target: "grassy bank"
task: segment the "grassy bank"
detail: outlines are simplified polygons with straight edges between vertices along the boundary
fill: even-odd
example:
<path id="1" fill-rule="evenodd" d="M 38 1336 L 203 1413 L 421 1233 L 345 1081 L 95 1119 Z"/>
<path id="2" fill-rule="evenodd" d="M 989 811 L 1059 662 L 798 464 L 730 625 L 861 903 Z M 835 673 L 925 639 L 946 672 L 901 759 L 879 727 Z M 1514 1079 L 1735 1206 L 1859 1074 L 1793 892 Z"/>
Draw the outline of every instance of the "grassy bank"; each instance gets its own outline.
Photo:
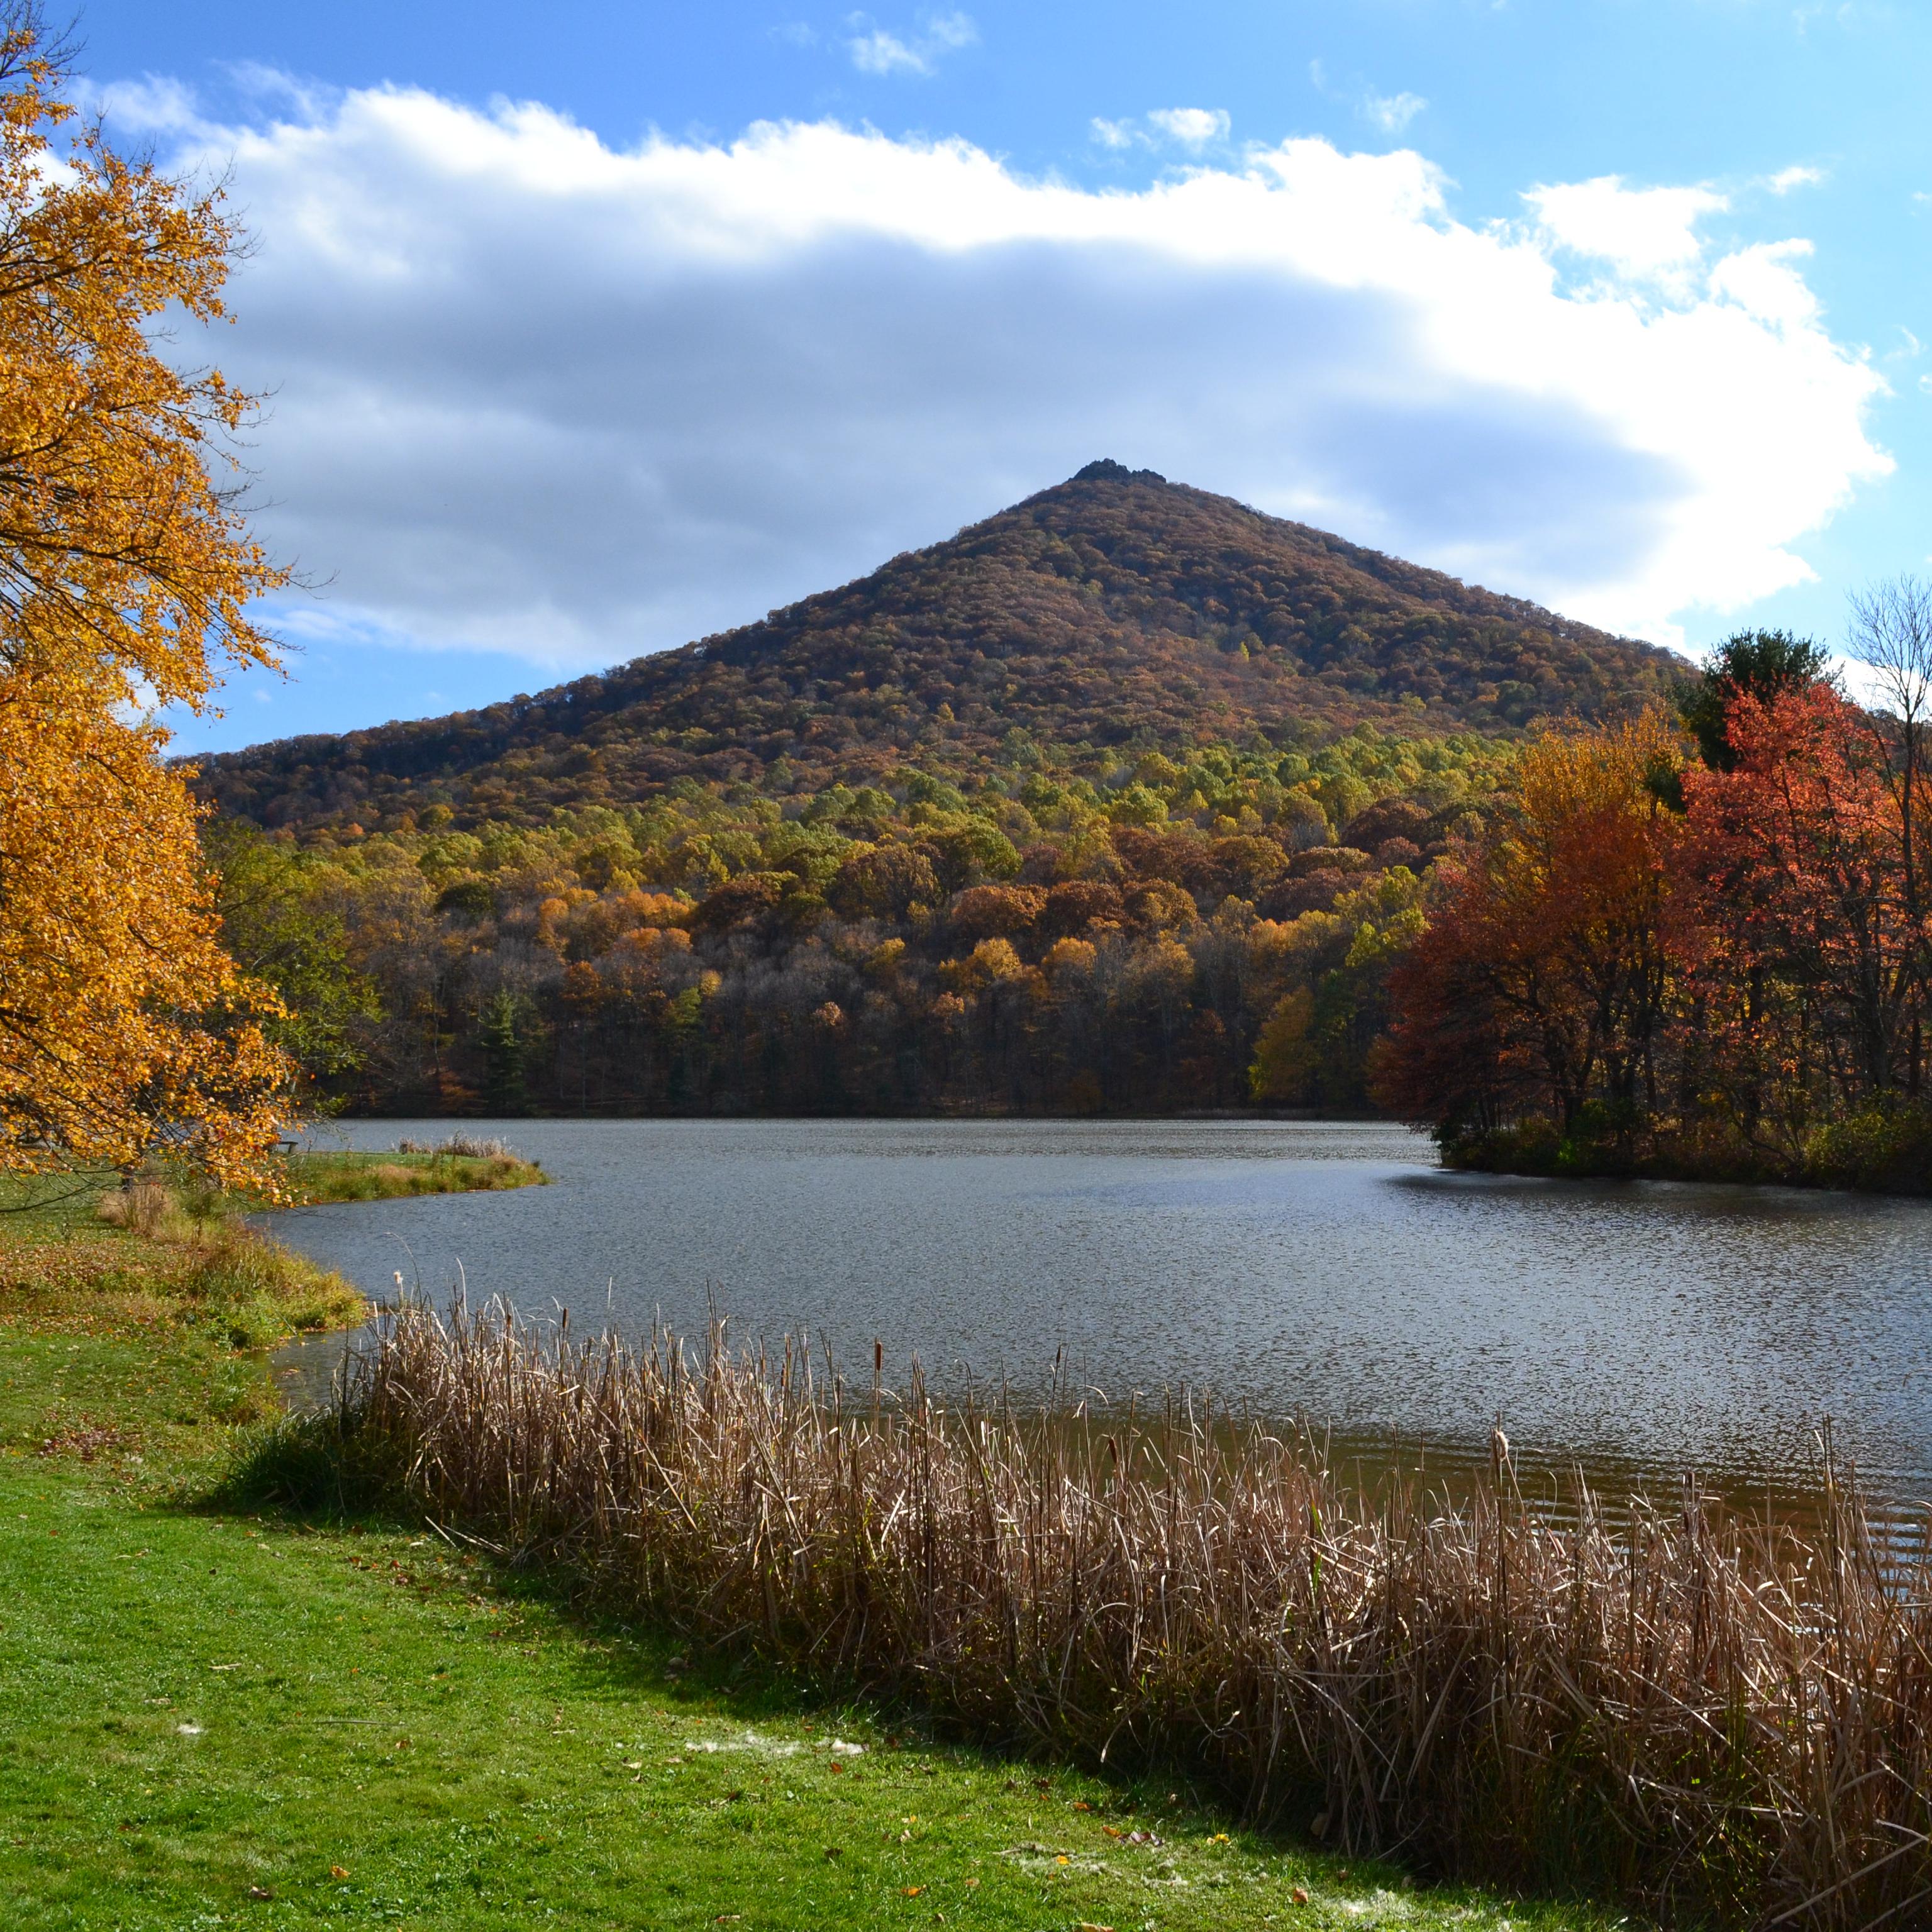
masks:
<path id="1" fill-rule="evenodd" d="M 97 1170 L 0 1180 L 0 1294 L 16 1312 L 43 1311 L 64 1321 L 90 1310 L 100 1319 L 208 1330 L 232 1347 L 267 1347 L 292 1334 L 353 1324 L 369 1312 L 362 1295 L 349 1284 L 243 1222 L 242 1214 L 267 1204 L 267 1196 L 224 1195 L 164 1166 L 133 1178 Z M 501 1190 L 545 1183 L 543 1170 L 496 1143 L 458 1140 L 439 1146 L 376 1153 L 298 1151 L 280 1164 L 277 1180 L 288 1204 L 380 1200 L 416 1195 Z"/>
<path id="2" fill-rule="evenodd" d="M 292 1334 L 348 1325 L 367 1314 L 364 1298 L 345 1281 L 240 1224 L 221 1197 L 151 1178 L 124 1188 L 116 1175 L 64 1174 L 0 1182 L 0 1302 L 16 1320 L 44 1318 L 66 1324 L 91 1322 L 164 1334 L 206 1332 L 226 1347 L 266 1347 Z"/>
<path id="3" fill-rule="evenodd" d="M 1932 1111 L 1902 1101 L 1894 1106 L 1864 1112 L 1814 1126 L 1794 1143 L 1770 1138 L 1756 1142 L 1712 1128 L 1693 1132 L 1646 1120 L 1624 1121 L 1600 1106 L 1586 1106 L 1568 1130 L 1542 1119 L 1487 1130 L 1436 1135 L 1444 1166 L 1460 1171 L 1568 1178 L 1650 1179 L 1786 1186 L 1917 1196 L 1932 1194 Z"/>
<path id="4" fill-rule="evenodd" d="M 499 1142 L 477 1140 L 460 1136 L 434 1147 L 408 1144 L 391 1151 L 300 1150 L 285 1162 L 286 1187 L 295 1205 L 385 1199 L 420 1195 L 499 1190 L 548 1184 L 542 1165 L 520 1158 Z"/>
<path id="5" fill-rule="evenodd" d="M 0 1227 L 0 1868 L 9 1927 L 153 1932 L 212 1925 L 610 1928 L 974 1926 L 998 1932 L 1101 1926 L 1184 1932 L 1280 1925 L 1578 1932 L 1604 1923 L 1587 1910 L 1514 1906 L 1471 1892 L 1417 1889 L 1394 1869 L 1243 1828 L 1185 1778 L 1110 1779 L 937 1742 L 901 1710 L 826 1699 L 805 1678 L 692 1646 L 662 1624 L 602 1620 L 548 1570 L 513 1568 L 368 1495 L 348 1514 L 286 1513 L 271 1492 L 303 1467 L 301 1430 L 275 1424 L 272 1371 L 149 1276 L 179 1262 L 167 1240 L 106 1225 L 74 1201 Z M 50 1252 L 68 1270 L 35 1274 Z"/>
<path id="6" fill-rule="evenodd" d="M 675 1351 L 537 1339 L 495 1318 L 442 1323 L 408 1310 L 358 1393 L 333 1452 L 356 1467 L 407 1466 L 416 1496 L 442 1520 L 574 1574 L 598 1602 L 660 1619 L 734 1654 L 917 1705 L 958 1732 L 1155 1779 L 1189 1776 L 1256 1818 L 1309 1824 L 1352 1850 L 1396 1847 L 1430 1867 L 1544 1892 L 1584 1885 L 1678 1923 L 1861 1928 L 1908 1917 L 1932 1897 L 1932 1574 L 1888 1570 L 1850 1501 L 1827 1496 L 1809 1534 L 1733 1521 L 1698 1502 L 1554 1526 L 1523 1504 L 1504 1452 L 1492 1485 L 1454 1512 L 1402 1490 L 1366 1504 L 1347 1496 L 1300 1444 L 1174 1424 L 1126 1433 L 1064 1418 L 1052 1426 L 813 1387 L 804 1366 L 734 1360 L 715 1346 L 694 1369 Z M 291 1440 L 280 1468 L 293 1489 L 316 1480 Z"/>

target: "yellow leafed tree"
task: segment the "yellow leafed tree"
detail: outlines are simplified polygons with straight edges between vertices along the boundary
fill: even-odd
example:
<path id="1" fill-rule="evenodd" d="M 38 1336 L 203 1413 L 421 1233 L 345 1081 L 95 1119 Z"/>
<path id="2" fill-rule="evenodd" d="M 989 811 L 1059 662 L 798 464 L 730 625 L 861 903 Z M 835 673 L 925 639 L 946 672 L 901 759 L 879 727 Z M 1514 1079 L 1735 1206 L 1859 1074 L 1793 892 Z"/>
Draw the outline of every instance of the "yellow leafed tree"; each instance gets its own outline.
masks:
<path id="1" fill-rule="evenodd" d="M 273 998 L 240 976 L 221 950 L 196 841 L 196 807 L 161 754 L 166 734 L 139 719 L 160 703 L 205 704 L 226 664 L 273 662 L 246 613 L 250 599 L 285 580 L 251 540 L 232 495 L 218 484 L 251 404 L 212 371 L 182 374 L 158 353 L 153 332 L 165 312 L 212 322 L 237 238 L 219 197 L 114 152 L 98 129 L 80 124 L 58 96 L 58 60 L 31 8 L 0 10 L 0 1167 L 31 1169 L 76 1160 L 129 1164 L 164 1137 L 221 1176 L 248 1171 L 275 1134 L 289 1070 L 261 1032 Z"/>

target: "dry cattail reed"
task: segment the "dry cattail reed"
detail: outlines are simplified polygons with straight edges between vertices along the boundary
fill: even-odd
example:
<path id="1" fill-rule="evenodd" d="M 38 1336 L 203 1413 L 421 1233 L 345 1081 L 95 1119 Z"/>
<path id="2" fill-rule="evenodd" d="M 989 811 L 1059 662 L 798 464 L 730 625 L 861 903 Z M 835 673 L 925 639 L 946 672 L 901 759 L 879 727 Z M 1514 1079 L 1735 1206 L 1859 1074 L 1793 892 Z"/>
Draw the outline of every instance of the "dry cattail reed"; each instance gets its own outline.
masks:
<path id="1" fill-rule="evenodd" d="M 416 1493 L 436 1516 L 524 1558 L 562 1564 L 608 1600 L 814 1674 L 917 1702 L 974 1736 L 1094 1762 L 1178 1767 L 1212 1783 L 1256 1816 L 1322 1823 L 1331 1844 L 1398 1852 L 1427 1868 L 1524 1887 L 1597 1889 L 1677 1922 L 1841 1928 L 1932 1922 L 1932 1610 L 1924 1559 L 1886 1552 L 1851 1498 L 1828 1480 L 1815 1529 L 1738 1520 L 1697 1496 L 1555 1522 L 1525 1508 L 1499 1438 L 1492 1482 L 1455 1505 L 1398 1484 L 1366 1498 L 1346 1492 L 1310 1446 L 1265 1432 L 1214 1430 L 1184 1412 L 1128 1432 L 1078 1412 L 1032 1418 L 934 1400 L 918 1382 L 897 1402 L 873 1385 L 856 1401 L 794 1349 L 778 1362 L 730 1355 L 717 1332 L 696 1364 L 664 1336 L 644 1346 L 527 1331 L 504 1312 L 439 1318 L 409 1307 L 345 1385 L 346 1420 L 400 1452 Z"/>

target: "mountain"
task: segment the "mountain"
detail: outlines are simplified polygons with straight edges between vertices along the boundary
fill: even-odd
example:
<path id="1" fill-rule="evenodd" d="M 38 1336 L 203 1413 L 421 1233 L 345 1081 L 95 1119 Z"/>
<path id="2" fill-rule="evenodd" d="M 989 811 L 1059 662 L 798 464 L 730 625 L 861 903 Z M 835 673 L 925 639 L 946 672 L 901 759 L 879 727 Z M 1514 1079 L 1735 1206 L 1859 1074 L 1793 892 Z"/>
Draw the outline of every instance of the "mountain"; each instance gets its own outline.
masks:
<path id="1" fill-rule="evenodd" d="M 1615 716 L 1665 692 L 1678 668 L 1672 656 L 1214 495 L 1105 460 L 956 536 L 740 628 L 483 710 L 334 736 L 294 738 L 206 760 L 200 789 L 225 814 L 297 830 L 382 821 L 430 805 L 448 806 L 458 823 L 541 821 L 555 808 L 628 802 L 681 778 L 759 781 L 781 760 L 794 784 L 860 784 L 909 763 L 941 770 L 968 768 L 1013 743 L 1177 751 L 1215 741 L 1326 738 L 1364 722 L 1408 734 L 1512 732 L 1541 717 Z"/>

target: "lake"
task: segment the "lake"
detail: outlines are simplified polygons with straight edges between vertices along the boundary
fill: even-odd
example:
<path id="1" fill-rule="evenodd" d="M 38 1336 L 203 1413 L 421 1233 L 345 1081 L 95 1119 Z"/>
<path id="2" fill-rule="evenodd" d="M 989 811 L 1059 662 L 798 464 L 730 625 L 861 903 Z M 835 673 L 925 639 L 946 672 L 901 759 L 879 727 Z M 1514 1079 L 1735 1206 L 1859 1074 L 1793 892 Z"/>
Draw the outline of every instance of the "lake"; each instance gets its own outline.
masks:
<path id="1" fill-rule="evenodd" d="M 1216 1121 L 648 1120 L 470 1123 L 544 1163 L 549 1188 L 304 1209 L 270 1217 L 279 1235 L 380 1298 L 394 1298 L 394 1276 L 440 1300 L 461 1280 L 473 1304 L 498 1294 L 532 1315 L 568 1308 L 574 1329 L 646 1329 L 656 1318 L 695 1334 L 715 1303 L 746 1342 L 806 1330 L 856 1376 L 868 1376 L 875 1339 L 896 1379 L 916 1352 L 937 1382 L 1006 1381 L 1023 1398 L 1042 1394 L 1055 1372 L 1111 1401 L 1189 1386 L 1234 1409 L 1320 1424 L 1365 1454 L 1394 1442 L 1452 1464 L 1478 1456 L 1499 1412 L 1522 1460 L 1581 1460 L 1603 1480 L 1699 1468 L 1734 1486 L 1808 1468 L 1822 1416 L 1876 1487 L 1896 1496 L 1932 1496 L 1932 1203 L 1784 1190 L 1666 1184 L 1550 1182 L 1441 1173 L 1426 1141 L 1387 1124 Z M 376 1149 L 448 1134 L 451 1122 L 332 1123 L 314 1143 Z"/>

